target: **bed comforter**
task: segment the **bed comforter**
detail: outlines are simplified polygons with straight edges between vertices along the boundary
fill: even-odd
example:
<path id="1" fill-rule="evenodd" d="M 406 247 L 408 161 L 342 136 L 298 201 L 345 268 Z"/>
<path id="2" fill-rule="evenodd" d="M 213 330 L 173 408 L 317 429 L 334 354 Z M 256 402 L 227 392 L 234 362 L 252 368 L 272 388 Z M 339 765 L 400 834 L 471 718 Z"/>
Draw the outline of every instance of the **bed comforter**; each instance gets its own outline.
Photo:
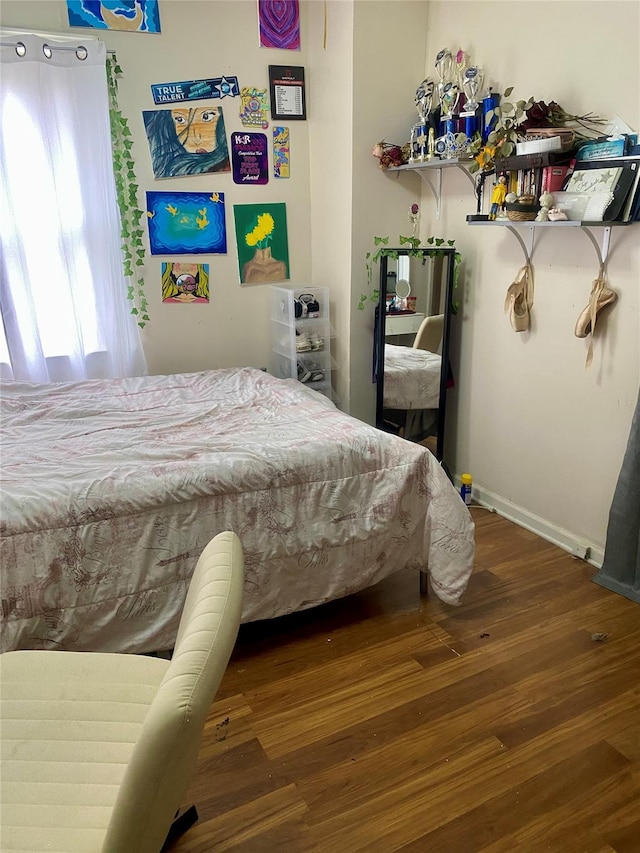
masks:
<path id="1" fill-rule="evenodd" d="M 417 409 L 437 409 L 439 405 L 441 362 L 441 355 L 415 348 L 385 344 L 384 381 L 384 389 L 383 404 L 385 408 L 406 410 Z"/>
<path id="2" fill-rule="evenodd" d="M 340 412 L 329 400 L 293 380 L 279 380 L 254 369 L 232 369 L 180 375 L 44 385 L 16 382 L 2 383 L 2 495 L 0 536 L 2 651 L 20 648 L 59 648 L 139 653 L 172 648 L 189 580 L 200 552 L 213 536 L 225 528 L 237 532 L 244 548 L 246 573 L 243 621 L 271 618 L 356 592 L 401 569 L 429 570 L 432 588 L 446 603 L 457 604 L 466 587 L 474 557 L 473 523 L 467 510 L 434 457 L 425 449 L 382 432 Z"/>

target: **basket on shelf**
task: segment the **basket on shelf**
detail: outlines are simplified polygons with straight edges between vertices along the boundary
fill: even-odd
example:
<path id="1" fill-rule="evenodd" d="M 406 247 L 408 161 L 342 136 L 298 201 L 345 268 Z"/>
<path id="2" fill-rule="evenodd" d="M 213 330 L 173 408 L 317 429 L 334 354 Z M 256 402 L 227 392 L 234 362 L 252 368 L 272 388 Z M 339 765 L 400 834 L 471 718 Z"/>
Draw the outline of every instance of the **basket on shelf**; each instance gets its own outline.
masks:
<path id="1" fill-rule="evenodd" d="M 531 195 L 522 195 L 513 202 L 509 202 L 505 203 L 505 207 L 507 218 L 511 221 L 521 222 L 526 221 L 534 221 L 540 209 L 540 205 L 535 202 L 535 196 Z"/>

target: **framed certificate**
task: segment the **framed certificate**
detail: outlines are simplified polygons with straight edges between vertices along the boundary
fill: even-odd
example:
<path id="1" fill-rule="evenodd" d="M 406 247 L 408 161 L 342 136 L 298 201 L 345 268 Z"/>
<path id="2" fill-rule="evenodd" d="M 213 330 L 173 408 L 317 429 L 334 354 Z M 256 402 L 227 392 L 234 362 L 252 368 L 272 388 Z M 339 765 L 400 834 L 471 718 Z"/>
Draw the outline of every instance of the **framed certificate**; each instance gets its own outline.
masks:
<path id="1" fill-rule="evenodd" d="M 304 71 L 303 67 L 269 65 L 271 112 L 272 120 L 306 120 L 306 105 Z"/>

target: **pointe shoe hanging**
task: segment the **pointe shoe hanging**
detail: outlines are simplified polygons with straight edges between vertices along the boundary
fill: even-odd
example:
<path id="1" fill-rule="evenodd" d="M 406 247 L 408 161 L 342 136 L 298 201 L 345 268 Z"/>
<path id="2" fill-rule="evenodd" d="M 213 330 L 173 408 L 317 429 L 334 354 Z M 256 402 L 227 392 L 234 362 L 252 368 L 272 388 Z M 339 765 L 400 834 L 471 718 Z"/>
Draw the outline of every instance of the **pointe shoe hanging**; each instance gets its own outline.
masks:
<path id="1" fill-rule="evenodd" d="M 581 338 L 591 337 L 585 366 L 589 368 L 593 358 L 593 339 L 598 315 L 604 308 L 615 303 L 617 299 L 617 293 L 606 287 L 603 267 L 593 283 L 588 303 L 579 316 L 574 331 L 576 337 Z"/>
<path id="2" fill-rule="evenodd" d="M 532 266 L 528 263 L 519 270 L 514 282 L 508 288 L 505 301 L 504 310 L 509 312 L 510 321 L 513 329 L 517 332 L 528 331 L 530 324 L 530 312 L 533 305 L 533 294 L 534 286 Z"/>

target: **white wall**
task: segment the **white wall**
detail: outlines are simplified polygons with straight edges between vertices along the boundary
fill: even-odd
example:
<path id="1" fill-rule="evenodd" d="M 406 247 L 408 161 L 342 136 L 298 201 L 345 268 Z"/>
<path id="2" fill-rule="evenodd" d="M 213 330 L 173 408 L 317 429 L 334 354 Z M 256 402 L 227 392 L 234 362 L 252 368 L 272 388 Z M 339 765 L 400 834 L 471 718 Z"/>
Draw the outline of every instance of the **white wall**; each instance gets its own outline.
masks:
<path id="1" fill-rule="evenodd" d="M 465 260 L 467 283 L 462 314 L 454 324 L 458 353 L 454 366 L 457 387 L 452 391 L 448 437 L 449 461 L 454 472 L 471 471 L 480 494 L 514 503 L 515 516 L 562 539 L 563 531 L 593 547 L 596 558 L 604 546 L 609 508 L 626 443 L 639 385 L 640 359 L 640 226 L 613 229 L 613 249 L 609 265 L 610 286 L 619 294 L 618 303 L 598 322 L 593 366 L 585 371 L 586 341 L 574 337 L 575 321 L 586 303 L 597 271 L 596 253 L 583 232 L 543 230 L 534 254 L 535 297 L 531 332 L 514 334 L 503 311 L 505 291 L 523 262 L 522 252 L 509 231 L 465 226 L 465 214 L 473 209 L 470 183 L 455 169 L 445 173 L 442 223 L 427 225 L 453 236 Z M 484 66 L 497 91 L 513 84 L 515 96 L 557 101 L 573 113 L 593 112 L 607 118 L 617 113 L 634 129 L 640 129 L 639 2 L 446 2 L 430 2 L 427 48 L 429 70 L 439 49 L 464 47 L 476 62 Z"/>
<path id="2" fill-rule="evenodd" d="M 321 2 L 309 3 L 309 60 L 315 110 L 310 119 L 313 282 L 329 286 L 332 294 L 332 314 L 338 334 L 334 347 L 338 366 L 335 378 L 340 403 L 355 416 L 373 423 L 375 416 L 375 387 L 371 382 L 372 364 L 373 306 L 364 311 L 356 310 L 360 294 L 367 290 L 365 256 L 373 246 L 373 236 L 389 234 L 394 240 L 408 228 L 408 207 L 420 196 L 413 182 L 398 182 L 395 192 L 389 193 L 389 176 L 378 169 L 371 152 L 374 143 L 382 139 L 404 142 L 417 118 L 413 93 L 423 76 L 428 3 L 411 0 L 394 0 L 393 4 L 371 0 L 330 0 L 325 4 Z"/>
<path id="3" fill-rule="evenodd" d="M 329 287 L 331 302 L 331 319 L 337 335 L 332 342 L 332 355 L 339 368 L 332 375 L 338 403 L 347 409 L 350 398 L 350 342 L 349 323 L 351 303 L 352 211 L 352 185 L 353 155 L 350 142 L 353 132 L 353 3 L 329 0 L 326 11 L 323 3 L 309 3 L 309 74 L 313 84 L 313 109 L 309 118 L 310 148 L 310 188 L 312 285 Z"/>

